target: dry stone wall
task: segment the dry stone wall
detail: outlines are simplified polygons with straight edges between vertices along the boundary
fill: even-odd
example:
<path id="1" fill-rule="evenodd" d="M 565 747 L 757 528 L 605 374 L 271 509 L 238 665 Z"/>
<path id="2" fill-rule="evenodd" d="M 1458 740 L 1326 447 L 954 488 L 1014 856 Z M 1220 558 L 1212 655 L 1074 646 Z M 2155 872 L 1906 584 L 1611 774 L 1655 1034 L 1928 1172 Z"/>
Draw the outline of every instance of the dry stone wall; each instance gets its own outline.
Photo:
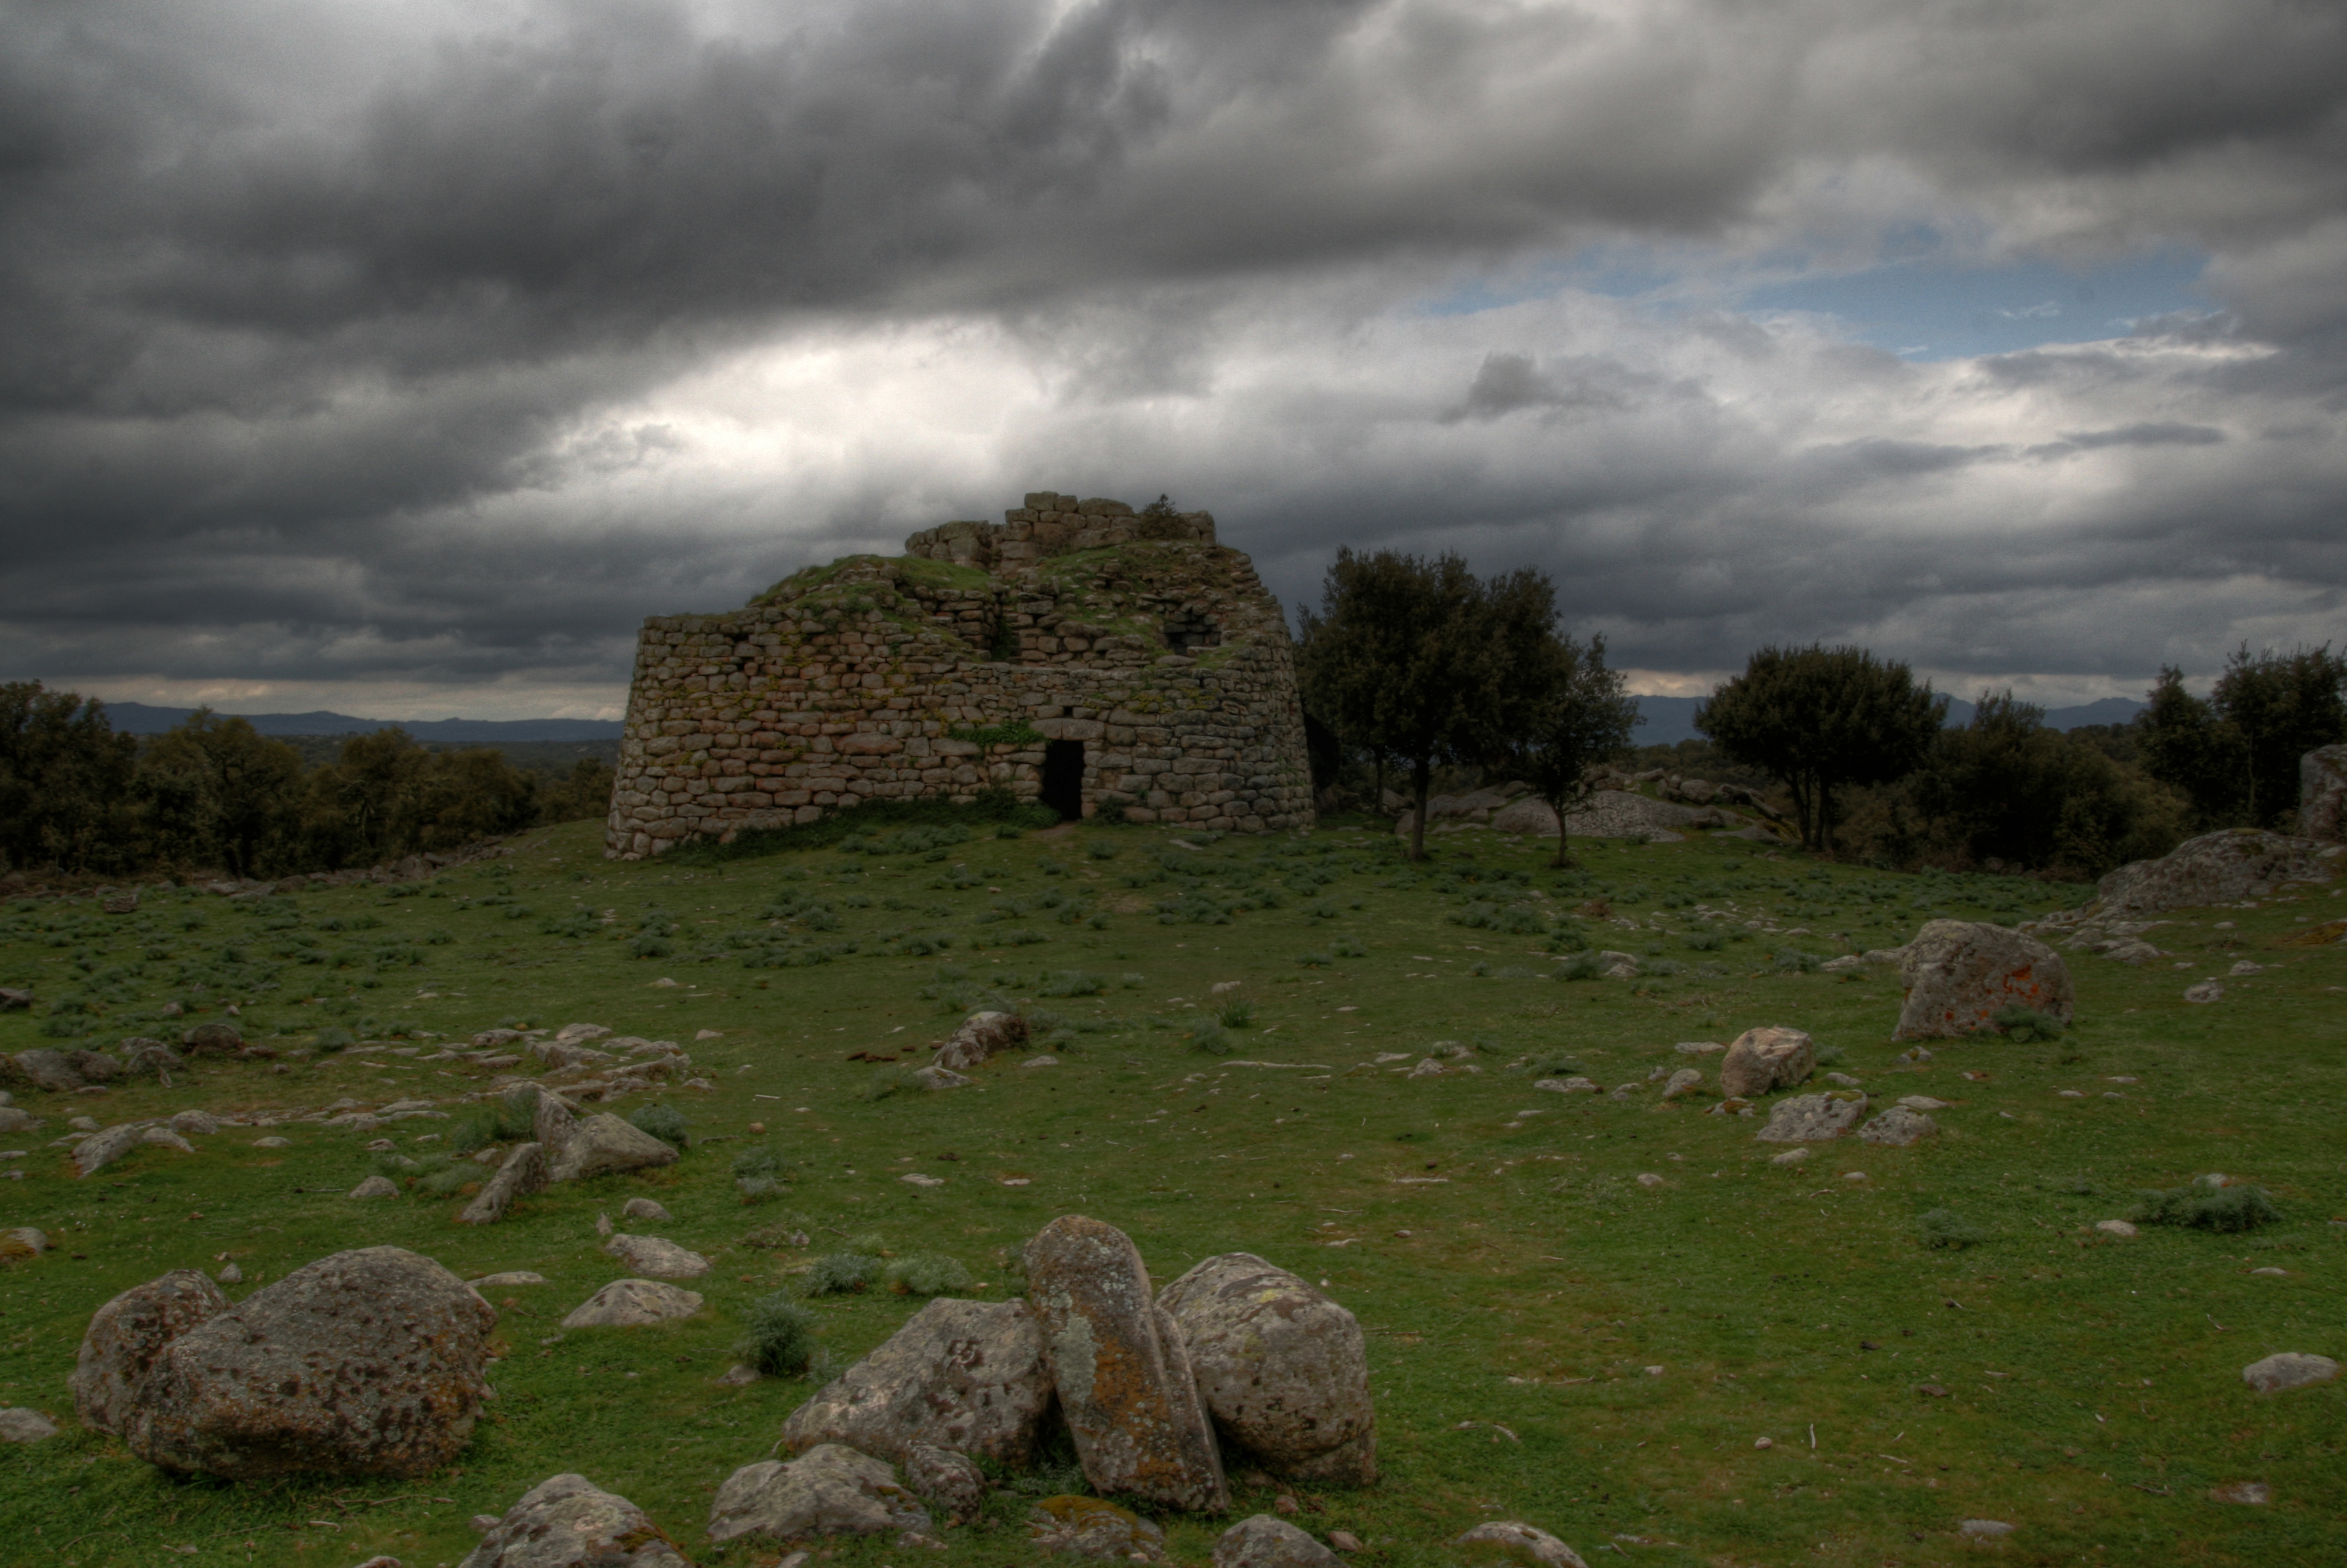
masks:
<path id="1" fill-rule="evenodd" d="M 955 522 L 912 536 L 905 558 L 853 557 L 794 575 L 737 612 L 649 619 L 641 633 L 607 836 L 607 856 L 643 859 L 687 839 L 806 822 L 866 800 L 938 795 L 963 801 L 993 785 L 1089 815 L 1113 803 L 1136 820 L 1182 823 L 1221 831 L 1267 832 L 1310 824 L 1310 789 L 1291 643 L 1277 603 L 1265 591 L 1247 558 L 1215 542 L 1212 517 L 1039 492 L 999 525 Z"/>

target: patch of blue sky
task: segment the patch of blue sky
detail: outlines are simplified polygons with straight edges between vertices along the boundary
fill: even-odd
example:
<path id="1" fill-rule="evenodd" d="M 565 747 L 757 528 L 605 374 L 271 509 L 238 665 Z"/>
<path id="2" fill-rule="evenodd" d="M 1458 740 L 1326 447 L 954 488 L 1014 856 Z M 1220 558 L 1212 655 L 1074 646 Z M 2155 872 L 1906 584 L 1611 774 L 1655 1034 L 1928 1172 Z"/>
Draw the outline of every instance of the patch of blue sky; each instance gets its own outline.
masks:
<path id="1" fill-rule="evenodd" d="M 1692 253 L 1636 247 L 1604 247 L 1573 258 L 1530 261 L 1506 271 L 1460 279 L 1441 294 L 1419 302 L 1420 313 L 1439 316 L 1474 314 L 1574 290 L 1621 299 L 1663 317 L 1724 308 L 1760 319 L 1790 313 L 1826 319 L 1844 336 L 1911 358 L 1927 361 L 2021 351 L 2050 344 L 2099 341 L 2125 335 L 2139 320 L 2206 313 L 2215 307 L 2200 285 L 2208 258 L 2201 252 L 2174 247 L 2090 266 L 2067 266 L 2039 259 L 1983 265 L 1948 259 L 1947 247 L 1927 233 L 1885 235 L 1879 253 L 1896 258 L 1857 268 L 1834 268 L 1797 257 L 1774 257 L 1723 268 Z"/>

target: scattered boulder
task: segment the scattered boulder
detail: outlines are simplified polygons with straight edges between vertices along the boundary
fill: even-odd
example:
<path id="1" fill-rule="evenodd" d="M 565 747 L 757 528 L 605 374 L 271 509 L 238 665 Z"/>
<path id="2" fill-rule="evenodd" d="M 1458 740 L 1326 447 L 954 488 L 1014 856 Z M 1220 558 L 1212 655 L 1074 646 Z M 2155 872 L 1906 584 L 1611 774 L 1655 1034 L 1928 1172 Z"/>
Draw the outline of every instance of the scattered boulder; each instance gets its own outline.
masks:
<path id="1" fill-rule="evenodd" d="M 969 1087 L 976 1081 L 971 1077 L 948 1068 L 933 1065 L 914 1071 L 912 1077 L 928 1089 L 940 1091 Z"/>
<path id="2" fill-rule="evenodd" d="M 903 1464 L 906 1484 L 915 1494 L 944 1512 L 951 1525 L 976 1518 L 990 1489 L 984 1474 L 968 1456 L 924 1443 L 915 1443 L 907 1450 Z"/>
<path id="3" fill-rule="evenodd" d="M 122 1124 L 95 1132 L 74 1146 L 71 1155 L 78 1179 L 86 1179 L 109 1165 L 145 1141 L 146 1127 L 137 1124 Z"/>
<path id="4" fill-rule="evenodd" d="M 477 1289 L 487 1288 L 507 1288 L 543 1285 L 548 1283 L 544 1276 L 532 1271 L 504 1271 L 480 1276 L 467 1282 Z"/>
<path id="5" fill-rule="evenodd" d="M 2222 1503 L 2260 1506 L 2270 1504 L 2272 1499 L 2271 1487 L 2267 1483 L 2257 1481 L 2236 1481 L 2211 1488 L 2208 1495 L 2210 1501 Z"/>
<path id="6" fill-rule="evenodd" d="M 1533 1090 L 1564 1093 L 1596 1093 L 1602 1091 L 1602 1086 L 1587 1078 L 1576 1075 L 1563 1079 L 1545 1079 L 1535 1081 L 1532 1086 Z"/>
<path id="7" fill-rule="evenodd" d="M 1471 1556 L 1497 1557 L 1538 1568 L 1588 1568 L 1584 1561 L 1570 1545 L 1545 1531 L 1521 1522 L 1491 1522 L 1472 1527 L 1452 1540 L 1452 1546 L 1469 1549 Z"/>
<path id="8" fill-rule="evenodd" d="M 18 1107 L 11 1105 L 0 1105 L 0 1134 L 36 1131 L 45 1124 L 42 1120 Z"/>
<path id="9" fill-rule="evenodd" d="M 1328 1568 L 1341 1560 L 1305 1531 L 1272 1514 L 1256 1514 L 1228 1529 L 1216 1542 L 1212 1560 L 1214 1568 Z"/>
<path id="10" fill-rule="evenodd" d="M 1992 924 L 1948 920 L 1929 921 L 1910 946 L 1901 971 L 1904 998 L 1893 1038 L 1902 1040 L 1964 1037 L 1991 1029 L 1996 1013 L 2016 1004 L 2068 1022 L 2075 1013 L 2075 990 L 2065 962 L 2050 947 L 2032 937 Z"/>
<path id="11" fill-rule="evenodd" d="M 667 1221 L 672 1217 L 669 1211 L 655 1200 L 640 1196 L 631 1198 L 623 1205 L 622 1214 L 626 1218 L 657 1221 Z"/>
<path id="12" fill-rule="evenodd" d="M 595 1327 L 636 1327 L 688 1317 L 700 1311 L 703 1299 L 700 1294 L 654 1281 L 630 1278 L 613 1281 L 564 1317 L 559 1326 L 565 1329 Z"/>
<path id="13" fill-rule="evenodd" d="M 1112 1503 L 1095 1498 L 1063 1495 L 1042 1500 L 1029 1512 L 1029 1544 L 1042 1552 L 1099 1561 L 1159 1563 L 1164 1560 L 1164 1533 L 1156 1524 Z"/>
<path id="14" fill-rule="evenodd" d="M 997 1011 L 981 1011 L 968 1018 L 938 1050 L 933 1061 L 934 1066 L 961 1072 L 983 1063 L 990 1055 L 1025 1041 L 1029 1033 L 1027 1021 L 1018 1015 Z"/>
<path id="15" fill-rule="evenodd" d="M 368 1176 L 352 1189 L 346 1195 L 355 1199 L 394 1198 L 399 1196 L 399 1187 L 387 1177 L 378 1173 Z"/>
<path id="16" fill-rule="evenodd" d="M 167 1086 L 170 1084 L 170 1070 L 181 1063 L 179 1054 L 165 1042 L 141 1037 L 123 1040 L 118 1048 L 127 1071 L 135 1076 L 152 1077 Z"/>
<path id="17" fill-rule="evenodd" d="M 1699 1089 L 1703 1081 L 1703 1072 L 1692 1068 L 1684 1068 L 1672 1073 L 1663 1092 L 1662 1100 L 1674 1101 Z"/>
<path id="18" fill-rule="evenodd" d="M 1122 1231 L 1084 1215 L 1056 1218 L 1028 1242 L 1023 1255 L 1029 1287 L 1060 1403 L 1088 1481 L 1102 1492 L 1133 1494 L 1163 1506 L 1214 1513 L 1228 1508 L 1228 1496 L 1214 1440 L 1180 1332 L 1170 1314 L 1156 1305 L 1139 1251 Z"/>
<path id="19" fill-rule="evenodd" d="M 188 1109 L 178 1112 L 170 1118 L 170 1125 L 177 1132 L 189 1136 L 211 1136 L 219 1132 L 220 1122 L 211 1113 L 199 1109 Z"/>
<path id="20" fill-rule="evenodd" d="M 2301 762 L 2301 795 L 2297 819 L 2298 831 L 2311 839 L 2334 844 L 2347 838 L 2347 743 L 2321 747 L 2302 755 Z"/>
<path id="21" fill-rule="evenodd" d="M 66 1059 L 71 1070 L 87 1083 L 108 1083 L 122 1077 L 125 1071 L 124 1064 L 118 1059 L 102 1051 L 85 1048 L 76 1050 L 67 1054 Z"/>
<path id="22" fill-rule="evenodd" d="M 119 1435 L 128 1428 L 136 1396 L 159 1356 L 171 1341 L 232 1307 L 225 1294 L 200 1271 L 182 1268 L 126 1291 L 103 1305 L 93 1317 L 77 1353 L 76 1368 L 68 1380 L 79 1421 L 91 1430 Z"/>
<path id="23" fill-rule="evenodd" d="M 600 1490 L 580 1474 L 566 1473 L 552 1477 L 528 1491 L 503 1517 L 490 1521 L 482 1540 L 457 1568 L 690 1568 L 689 1560 L 641 1510 L 623 1497 Z"/>
<path id="24" fill-rule="evenodd" d="M 2183 994 L 2183 999 L 2188 1003 L 2203 1005 L 2212 1004 L 2222 1000 L 2225 995 L 2225 989 L 2221 982 L 2214 979 L 2200 981 L 2187 989 Z"/>
<path id="25" fill-rule="evenodd" d="M 69 1093 L 84 1085 L 85 1081 L 75 1070 L 69 1059 L 60 1052 L 45 1049 L 34 1049 L 16 1053 L 14 1060 L 18 1075 L 33 1088 L 50 1092 Z"/>
<path id="26" fill-rule="evenodd" d="M 1863 1116 L 1869 1102 L 1865 1093 L 1846 1091 L 1799 1096 L 1779 1102 L 1773 1107 L 1768 1124 L 1755 1133 L 1755 1140 L 1774 1143 L 1803 1143 L 1829 1141 L 1849 1133 Z"/>
<path id="27" fill-rule="evenodd" d="M 2138 938 L 2131 938 L 2118 941 L 2103 951 L 2101 956 L 2108 959 L 2137 967 L 2165 957 L 2163 951 L 2148 942 Z"/>
<path id="28" fill-rule="evenodd" d="M 2108 1219 L 2096 1222 L 2094 1231 L 2120 1239 L 2132 1239 L 2138 1235 L 2138 1228 L 2131 1222 L 2116 1219 Z"/>
<path id="29" fill-rule="evenodd" d="M 1876 1116 L 1860 1128 L 1859 1135 L 1861 1141 L 1894 1147 L 1905 1147 L 1938 1133 L 1939 1129 L 1932 1116 L 1903 1106 L 1895 1106 Z"/>
<path id="30" fill-rule="evenodd" d="M 1298 1276 L 1251 1254 L 1233 1252 L 1204 1260 L 1165 1288 L 1158 1299 L 1185 1341 L 1199 1393 L 1221 1434 L 1273 1471 L 1296 1480 L 1368 1485 L 1377 1480 L 1375 1426 L 1363 1334 L 1354 1315 Z"/>
<path id="31" fill-rule="evenodd" d="M 242 1049 L 244 1042 L 240 1031 L 233 1026 L 221 1021 L 207 1021 L 186 1030 L 181 1042 L 188 1055 L 233 1055 Z"/>
<path id="32" fill-rule="evenodd" d="M 300 1472 L 415 1476 L 446 1464 L 469 1442 L 480 1402 L 488 1392 L 482 1373 L 495 1313 L 456 1276 L 433 1260 L 392 1245 L 345 1251 L 311 1263 L 166 1343 L 135 1394 L 125 1440 L 135 1453 L 165 1469 L 249 1481 Z"/>
<path id="33" fill-rule="evenodd" d="M 139 1141 L 142 1144 L 170 1148 L 182 1153 L 195 1153 L 194 1147 L 176 1131 L 165 1126 L 149 1125 L 140 1130 Z"/>
<path id="34" fill-rule="evenodd" d="M 1023 1299 L 993 1304 L 942 1297 L 930 1301 L 888 1339 L 801 1405 L 783 1424 L 783 1444 L 794 1452 L 834 1442 L 910 1467 L 912 1450 L 924 1446 L 1021 1468 L 1032 1460 L 1053 1399 L 1052 1378 L 1034 1310 Z"/>
<path id="35" fill-rule="evenodd" d="M 675 1243 L 658 1237 L 616 1235 L 604 1245 L 603 1252 L 618 1258 L 638 1275 L 656 1278 L 692 1278 L 711 1271 L 711 1260 Z"/>
<path id="36" fill-rule="evenodd" d="M 1750 1098 L 1804 1083 L 1815 1071 L 1815 1044 L 1804 1031 L 1784 1027 L 1763 1026 L 1746 1031 L 1730 1045 L 1720 1064 L 1719 1082 L 1722 1094 Z"/>
<path id="37" fill-rule="evenodd" d="M 49 1249 L 50 1244 L 46 1235 L 36 1227 L 25 1226 L 12 1228 L 0 1235 L 0 1261 L 12 1262 L 24 1258 L 36 1257 Z"/>
<path id="38" fill-rule="evenodd" d="M 458 1216 L 458 1224 L 485 1225 L 500 1222 L 516 1198 L 542 1191 L 549 1184 L 542 1147 L 536 1143 L 524 1143 L 508 1151 L 497 1171 Z"/>
<path id="39" fill-rule="evenodd" d="M 2281 1352 L 2266 1358 L 2242 1368 L 2241 1377 L 2246 1383 L 2261 1392 L 2277 1392 L 2328 1381 L 2339 1377 L 2341 1363 L 2326 1356 L 2297 1352 Z"/>
<path id="40" fill-rule="evenodd" d="M 616 1114 L 606 1112 L 577 1120 L 552 1154 L 549 1165 L 550 1180 L 563 1182 L 671 1163 L 680 1157 L 677 1148 L 639 1129 Z M 541 1114 L 546 1106 L 560 1104 L 549 1096 L 541 1100 Z"/>
<path id="41" fill-rule="evenodd" d="M 42 1440 L 56 1435 L 58 1428 L 39 1411 L 25 1407 L 0 1409 L 0 1442 L 28 1443 Z"/>
<path id="42" fill-rule="evenodd" d="M 2126 864 L 2100 879 L 2091 911 L 2096 917 L 2142 917 L 2178 908 L 2236 903 L 2267 896 L 2287 882 L 2326 882 L 2332 875 L 2331 864 L 2320 857 L 2323 845 L 2313 838 L 2293 837 L 2256 829 L 2231 829 L 2190 838 L 2163 858 Z"/>
<path id="43" fill-rule="evenodd" d="M 708 1534 L 713 1543 L 755 1535 L 784 1543 L 811 1537 L 928 1531 L 931 1518 L 910 1491 L 897 1482 L 893 1466 L 842 1445 L 825 1443 L 790 1461 L 761 1460 L 737 1470 L 723 1482 L 711 1509 Z"/>
<path id="44" fill-rule="evenodd" d="M 11 988 L 0 988 L 0 1011 L 28 1010 L 36 998 L 33 993 L 27 990 Z"/>

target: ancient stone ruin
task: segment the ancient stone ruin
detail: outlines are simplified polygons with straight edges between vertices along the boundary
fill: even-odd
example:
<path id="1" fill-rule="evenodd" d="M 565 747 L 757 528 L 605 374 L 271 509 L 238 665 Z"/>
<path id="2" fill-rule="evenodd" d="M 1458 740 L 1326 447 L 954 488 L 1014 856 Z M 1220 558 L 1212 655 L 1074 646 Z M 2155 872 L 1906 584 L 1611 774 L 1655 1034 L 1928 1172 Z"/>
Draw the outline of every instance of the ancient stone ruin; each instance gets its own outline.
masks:
<path id="1" fill-rule="evenodd" d="M 1211 515 L 1037 492 L 999 525 L 954 521 L 912 536 L 902 557 L 856 556 L 795 573 L 735 612 L 648 619 L 641 634 L 607 835 L 608 857 L 643 859 L 689 839 L 806 822 L 867 800 L 942 796 L 963 802 L 996 785 L 1077 818 L 1113 805 L 1131 818 L 1254 834 L 1310 824 L 1310 787 L 1292 646 L 1281 612 L 1244 554 L 1218 545 Z"/>

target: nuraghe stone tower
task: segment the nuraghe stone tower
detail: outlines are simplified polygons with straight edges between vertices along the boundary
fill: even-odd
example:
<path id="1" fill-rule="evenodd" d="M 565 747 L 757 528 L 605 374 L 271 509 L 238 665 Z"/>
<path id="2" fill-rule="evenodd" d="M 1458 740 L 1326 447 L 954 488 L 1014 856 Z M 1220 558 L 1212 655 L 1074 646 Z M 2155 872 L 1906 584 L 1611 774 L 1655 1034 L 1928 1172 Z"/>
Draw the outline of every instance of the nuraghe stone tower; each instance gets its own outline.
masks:
<path id="1" fill-rule="evenodd" d="M 689 839 L 805 822 L 870 799 L 942 795 L 960 801 L 997 784 L 1075 816 L 1120 804 L 1131 818 L 1254 834 L 1310 824 L 1310 784 L 1291 642 L 1280 610 L 1243 554 L 1217 544 L 1212 516 L 1040 492 L 998 524 L 951 522 L 911 537 L 904 557 L 856 556 L 796 573 L 735 612 L 648 619 L 641 636 L 607 836 L 607 856 L 638 860 Z"/>

